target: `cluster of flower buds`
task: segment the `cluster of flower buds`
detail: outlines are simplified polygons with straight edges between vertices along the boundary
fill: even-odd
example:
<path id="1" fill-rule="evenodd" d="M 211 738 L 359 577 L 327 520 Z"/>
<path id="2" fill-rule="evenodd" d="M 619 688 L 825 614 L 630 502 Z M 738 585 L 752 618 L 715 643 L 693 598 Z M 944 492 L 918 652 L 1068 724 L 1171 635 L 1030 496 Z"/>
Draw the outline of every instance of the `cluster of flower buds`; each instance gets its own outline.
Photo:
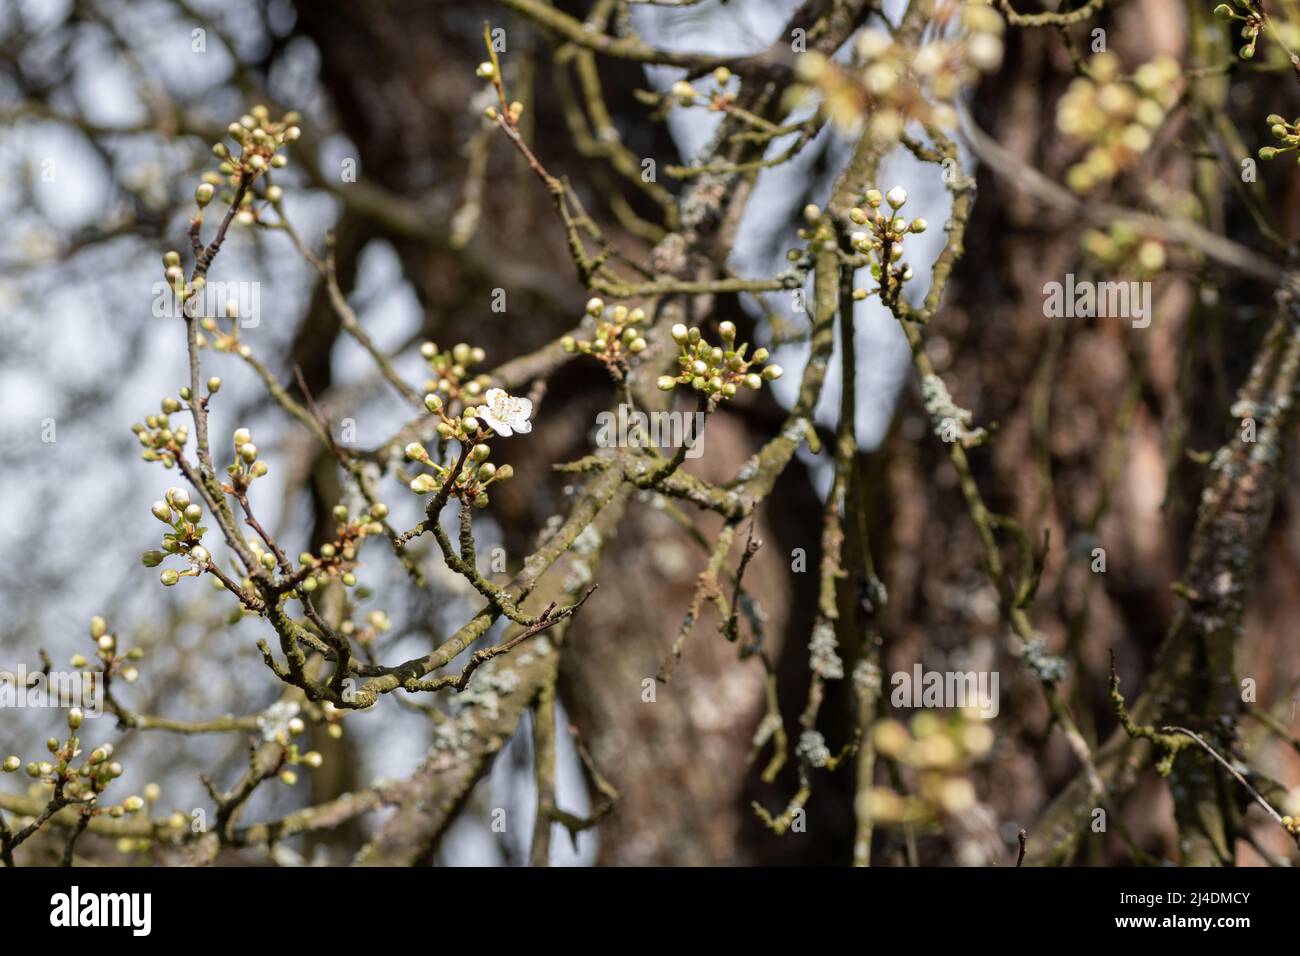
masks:
<path id="1" fill-rule="evenodd" d="M 1271 160 L 1280 155 L 1300 148 L 1300 117 L 1293 121 L 1289 121 L 1277 114 L 1270 114 L 1267 118 L 1271 133 L 1279 142 L 1280 146 L 1264 146 L 1259 151 L 1259 157 L 1264 160 Z M 1300 163 L 1300 154 L 1296 159 Z"/>
<path id="2" fill-rule="evenodd" d="M 243 182 L 251 182 L 271 169 L 285 166 L 288 161 L 281 148 L 301 137 L 297 112 L 287 112 L 278 122 L 271 122 L 267 107 L 259 105 L 228 127 L 228 134 L 240 149 L 236 156 L 223 141 L 213 145 L 213 152 L 220 161 L 217 172 L 206 174 L 195 195 L 200 211 L 213 199 L 216 187 L 226 184 L 236 188 Z M 256 219 L 256 212 L 252 205 L 252 193 L 248 191 L 237 215 L 237 220 L 248 225 Z M 278 202 L 278 194 L 273 198 L 268 194 L 268 198 Z"/>
<path id="3" fill-rule="evenodd" d="M 1257 0 L 1233 0 L 1234 4 L 1243 11 L 1239 13 L 1226 3 L 1221 3 L 1214 8 L 1214 15 L 1227 23 L 1241 20 L 1240 36 L 1245 41 L 1238 51 L 1239 55 L 1245 59 L 1251 59 L 1255 56 L 1258 39 L 1265 25 L 1263 10 Z"/>
<path id="4" fill-rule="evenodd" d="M 1143 235 L 1128 222 L 1116 222 L 1106 230 L 1090 229 L 1085 231 L 1081 237 L 1081 247 L 1100 265 L 1110 270 L 1125 270 L 1143 278 L 1153 277 L 1164 269 L 1167 259 L 1165 244 L 1160 239 Z"/>
<path id="5" fill-rule="evenodd" d="M 109 631 L 105 619 L 100 616 L 93 616 L 89 628 L 89 634 L 95 645 L 95 652 L 101 670 L 110 676 L 120 674 L 127 683 L 133 683 L 139 676 L 133 663 L 143 659 L 144 653 L 143 648 L 135 647 L 123 653 L 119 645 L 117 636 Z M 79 670 L 86 668 L 89 663 L 84 655 L 77 653 L 70 659 L 71 666 Z"/>
<path id="6" fill-rule="evenodd" d="M 727 67 L 717 67 L 711 74 L 717 90 L 709 94 L 702 94 L 692 83 L 685 79 L 679 80 L 671 86 L 669 96 L 672 102 L 684 107 L 695 106 L 700 100 L 704 100 L 711 111 L 724 111 L 735 100 L 736 92 L 727 88 L 734 75 Z"/>
<path id="7" fill-rule="evenodd" d="M 312 769 L 319 769 L 323 764 L 323 756 L 318 752 L 313 750 L 301 753 L 296 743 L 289 746 L 285 757 L 286 762 L 292 766 L 302 765 Z M 290 767 L 283 768 L 278 776 L 281 782 L 288 786 L 294 786 L 297 782 L 297 774 Z"/>
<path id="8" fill-rule="evenodd" d="M 232 478 L 232 492 L 243 492 L 253 480 L 264 476 L 270 471 L 265 462 L 259 459 L 259 450 L 253 442 L 250 429 L 241 427 L 235 431 L 232 437 L 235 454 L 235 459 L 227 468 L 227 472 Z"/>
<path id="9" fill-rule="evenodd" d="M 629 309 L 621 304 L 607 309 L 601 298 L 592 298 L 587 302 L 584 321 L 594 325 L 591 339 L 578 339 L 572 336 L 563 336 L 561 346 L 565 353 L 591 355 L 600 360 L 617 380 L 621 380 L 629 367 L 631 356 L 643 351 L 648 346 L 640 326 L 646 318 L 644 310 L 639 307 Z"/>
<path id="10" fill-rule="evenodd" d="M 92 749 L 89 754 L 84 754 L 78 732 L 86 717 L 80 708 L 72 708 L 67 713 L 68 735 L 65 741 L 53 736 L 47 740 L 48 759 L 26 763 L 25 770 L 30 778 L 50 786 L 62 785 L 63 794 L 73 800 L 90 802 L 95 799 L 124 773 L 121 763 L 112 759 L 114 750 L 112 744 L 106 743 Z M 129 796 L 117 804 L 106 807 L 95 806 L 91 813 L 106 813 L 115 819 L 139 812 L 146 804 L 139 796 Z M 21 759 L 11 755 L 5 759 L 2 766 L 5 772 L 15 772 L 21 767 Z M 84 759 L 78 766 L 75 761 L 84 755 Z"/>
<path id="11" fill-rule="evenodd" d="M 477 77 L 488 81 L 500 91 L 503 99 L 505 94 L 501 79 L 499 68 L 494 61 L 483 61 L 478 64 L 475 73 Z M 513 101 L 508 104 L 506 118 L 508 123 L 512 126 L 516 125 L 522 116 L 525 108 L 521 101 Z M 489 120 L 495 122 L 499 113 L 495 106 L 487 106 L 484 111 L 484 116 Z"/>
<path id="12" fill-rule="evenodd" d="M 201 295 L 206 283 L 205 276 L 196 276 L 192 281 L 187 280 L 179 251 L 169 250 L 163 255 L 164 276 L 178 303 L 187 314 L 203 299 Z"/>
<path id="13" fill-rule="evenodd" d="M 490 376 L 483 374 L 471 375 L 470 369 L 483 363 L 487 356 L 481 347 L 472 347 L 465 343 L 458 343 L 449 350 L 441 352 L 434 342 L 426 342 L 421 345 L 420 352 L 430 369 L 431 377 L 424 382 L 424 392 L 436 395 L 444 403 L 459 403 L 463 406 L 469 405 L 478 400 L 490 382 Z"/>
<path id="14" fill-rule="evenodd" d="M 1002 62 L 1005 23 L 996 10 L 984 2 L 945 3 L 935 12 L 936 36 L 917 47 L 897 42 L 888 32 L 880 29 L 863 30 L 855 44 L 856 64 L 845 67 L 817 53 L 805 53 L 798 58 L 798 76 L 804 86 L 796 88 L 796 95 L 813 86 L 823 95 L 826 113 L 840 129 L 851 130 L 866 117 L 873 140 L 882 143 L 895 141 L 910 121 L 950 129 L 957 123 L 954 103 L 962 88 L 977 81 L 980 74 L 995 71 Z M 942 26 L 959 15 L 963 30 L 946 32 Z"/>
<path id="15" fill-rule="evenodd" d="M 931 712 L 923 711 L 912 719 L 909 727 L 894 719 L 879 720 L 871 730 L 877 753 L 896 761 L 916 775 L 914 795 L 904 796 L 888 788 L 872 787 L 858 798 L 866 802 L 865 810 L 878 822 L 888 824 L 931 822 L 962 813 L 976 804 L 976 793 L 967 775 L 971 763 L 987 755 L 993 746 L 994 737 L 986 721 L 959 711 L 946 720 Z"/>
<path id="16" fill-rule="evenodd" d="M 386 612 L 380 609 L 375 609 L 368 612 L 364 623 L 360 625 L 350 619 L 343 621 L 340 627 L 342 633 L 364 645 L 369 645 L 381 634 L 388 632 L 391 628 L 391 621 Z"/>
<path id="17" fill-rule="evenodd" d="M 216 352 L 237 354 L 246 359 L 252 355 L 250 347 L 239 342 L 239 328 L 240 310 L 238 301 L 229 300 L 224 307 L 225 318 L 231 323 L 229 331 L 222 330 L 216 317 L 206 316 L 200 319 L 200 332 L 197 337 L 197 343 L 200 348 L 212 347 Z M 208 381 L 210 389 L 212 379 Z"/>
<path id="18" fill-rule="evenodd" d="M 498 466 L 490 461 L 491 448 L 478 438 L 487 437 L 476 418 L 466 414 L 455 424 L 450 420 L 439 423 L 440 431 L 444 425 L 455 429 L 455 436 L 468 450 L 451 486 L 450 495 L 470 502 L 477 507 L 485 507 L 489 502 L 488 488 L 494 481 L 507 480 L 514 474 L 510 464 Z M 413 442 L 405 447 L 406 457 L 431 469 L 432 473 L 422 472 L 408 484 L 412 492 L 423 496 L 439 491 L 446 483 L 456 463 L 445 465 L 434 461 L 421 443 Z"/>
<path id="19" fill-rule="evenodd" d="M 183 407 L 180 400 L 173 397 L 166 397 L 160 403 L 161 413 L 147 416 L 144 423 L 135 423 L 130 427 L 143 448 L 142 456 L 145 461 L 160 461 L 165 468 L 173 468 L 189 436 L 188 426 L 182 425 L 173 428 L 169 416 L 179 413 Z M 181 393 L 188 401 L 188 389 Z M 214 378 L 218 388 L 221 380 Z"/>
<path id="20" fill-rule="evenodd" d="M 183 577 L 200 575 L 208 565 L 211 555 L 200 542 L 207 529 L 198 524 L 203 514 L 201 505 L 191 500 L 189 493 L 184 488 L 172 487 L 167 490 L 163 499 L 153 503 L 151 510 L 154 516 L 173 530 L 163 536 L 161 551 L 154 550 L 143 553 L 140 560 L 148 567 L 157 567 L 169 555 L 184 555 L 190 564 L 183 572 L 168 567 L 159 574 L 164 586 L 173 586 Z"/>
<path id="21" fill-rule="evenodd" d="M 747 357 L 748 343 L 736 344 L 736 326 L 728 320 L 719 324 L 720 346 L 709 344 L 698 327 L 675 324 L 670 333 L 680 349 L 678 359 L 679 371 L 677 375 L 663 375 L 656 381 L 660 390 L 671 391 L 680 384 L 689 384 L 692 389 L 714 400 L 724 400 L 736 396 L 738 386 L 758 390 L 764 381 L 774 381 L 784 372 L 779 365 L 773 364 L 761 368 L 770 356 L 767 349 L 759 348 Z"/>
<path id="22" fill-rule="evenodd" d="M 849 218 L 856 225 L 868 227 L 866 231 L 854 231 L 850 236 L 850 244 L 855 251 L 866 256 L 870 264 L 870 274 L 878 283 L 876 290 L 854 289 L 854 299 L 864 299 L 874 290 L 885 301 L 894 301 L 901 290 L 901 285 L 912 278 L 912 268 L 902 260 L 904 239 L 909 234 L 918 234 L 926 231 L 927 223 L 922 217 L 909 221 L 898 213 L 908 198 L 906 190 L 896 186 L 883 195 L 876 188 L 866 191 L 862 206 L 856 206 L 849 210 Z M 820 212 L 813 206 L 805 213 L 813 222 L 820 217 Z M 881 211 L 882 204 L 888 206 L 888 211 Z"/>
<path id="23" fill-rule="evenodd" d="M 299 589 L 308 595 L 336 578 L 348 589 L 357 585 L 355 570 L 360 543 L 365 537 L 384 534 L 383 520 L 390 513 L 386 504 L 376 501 L 364 515 L 352 516 L 347 507 L 341 504 L 334 507 L 332 514 L 337 522 L 335 539 L 321 545 L 317 553 L 303 552 L 298 557 L 299 570 L 294 575 L 300 579 Z M 275 570 L 276 558 L 272 553 L 258 555 L 259 562 L 268 570 Z"/>
<path id="24" fill-rule="evenodd" d="M 143 658 L 144 650 L 136 646 L 123 654 L 115 634 L 109 632 L 104 618 L 96 616 L 91 619 L 89 634 L 95 645 L 95 656 L 98 661 L 98 671 L 109 676 L 119 676 L 128 683 L 134 683 L 140 675 L 134 664 Z M 89 661 L 85 655 L 79 652 L 72 655 L 69 662 L 73 668 L 80 671 L 89 667 Z"/>
<path id="25" fill-rule="evenodd" d="M 1086 76 L 1074 79 L 1058 104 L 1056 122 L 1061 132 L 1090 146 L 1084 158 L 1069 169 L 1066 176 L 1067 185 L 1076 193 L 1085 194 L 1135 165 L 1152 142 L 1152 131 L 1159 127 L 1179 97 L 1178 86 L 1181 70 L 1177 61 L 1165 54 L 1138 67 L 1131 82 L 1121 79 L 1119 61 L 1113 53 L 1099 53 L 1089 60 Z"/>

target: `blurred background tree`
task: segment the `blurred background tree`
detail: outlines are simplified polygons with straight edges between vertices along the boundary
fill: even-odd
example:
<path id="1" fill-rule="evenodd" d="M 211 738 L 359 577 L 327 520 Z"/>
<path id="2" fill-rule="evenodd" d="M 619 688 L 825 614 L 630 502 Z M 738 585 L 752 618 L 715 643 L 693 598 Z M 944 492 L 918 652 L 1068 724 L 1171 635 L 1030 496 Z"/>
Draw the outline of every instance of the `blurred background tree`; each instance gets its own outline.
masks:
<path id="1" fill-rule="evenodd" d="M 1107 683 L 1111 649 L 1129 701 L 1152 683 L 1164 635 L 1177 634 L 1201 489 L 1213 475 L 1203 459 L 1240 428 L 1231 406 L 1265 340 L 1277 287 L 1268 264 L 1290 262 L 1296 228 L 1293 178 L 1280 162 L 1243 181 L 1241 163 L 1271 141 L 1263 118 L 1297 96 L 1276 44 L 1245 65 L 1204 3 L 1144 0 L 1009 17 L 1000 63 L 969 89 L 969 119 L 1002 149 L 951 154 L 975 190 L 952 192 L 924 128 L 873 152 L 874 177 L 859 183 L 843 172 L 864 151 L 862 129 L 786 101 L 799 38 L 847 63 L 862 28 L 888 29 L 912 47 L 955 29 L 955 4 L 760 1 L 497 3 L 78 0 L 6 4 L 0 17 L 4 234 L 0 242 L 3 547 L 0 664 L 34 663 L 37 646 L 60 662 L 80 649 L 93 612 L 148 651 L 142 682 L 126 692 L 135 711 L 187 718 L 260 712 L 278 698 L 255 646 L 263 621 L 227 625 L 228 595 L 159 590 L 136 556 L 153 544 L 143 516 L 160 488 L 126 428 L 184 381 L 184 336 L 148 310 L 161 250 L 183 247 L 193 190 L 228 122 L 258 102 L 305 117 L 283 181 L 287 216 L 313 249 L 330 233 L 338 284 L 369 335 L 414 389 L 426 378 L 419 343 L 470 342 L 532 384 L 542 427 L 500 449 L 515 471 L 476 524 L 480 555 L 500 545 L 515 570 L 578 477 L 551 468 L 589 453 L 595 418 L 621 395 L 597 362 L 562 362 L 547 345 L 579 324 L 587 297 L 548 190 L 483 113 L 496 95 L 477 75 L 485 19 L 504 30 L 503 65 L 524 140 L 630 265 L 662 274 L 680 236 L 699 277 L 766 277 L 785 269 L 808 203 L 842 213 L 831 190 L 905 185 L 931 230 L 908 241 L 919 306 L 957 204 L 974 196 L 940 309 L 923 325 L 922 359 L 992 439 L 969 453 L 969 477 L 998 516 L 998 581 L 951 447 L 934 436 L 905 331 L 878 299 L 849 305 L 857 378 L 845 405 L 839 325 L 816 412 L 823 452 L 801 451 L 757 511 L 745 588 L 760 600 L 770 672 L 720 638 L 709 601 L 672 677 L 647 705 L 642 683 L 661 671 L 725 519 L 639 490 L 603 517 L 597 593 L 565 632 L 557 676 L 558 804 L 581 817 L 618 796 L 614 809 L 573 840 L 533 842 L 535 717 L 519 710 L 452 772 L 425 759 L 438 734 L 419 695 L 350 717 L 338 739 L 311 721 L 304 744 L 324 758 L 296 787 L 262 786 L 244 815 L 266 820 L 395 778 L 412 778 L 402 797 L 283 845 L 278 860 L 349 861 L 364 843 L 371 861 L 654 863 L 1003 863 L 1015 860 L 1017 831 L 1028 828 L 1032 861 L 1111 863 L 1191 856 L 1202 862 L 1261 863 L 1295 850 L 1207 755 L 1178 758 L 1214 811 L 1175 806 L 1146 756 L 1103 798 L 1077 788 L 1087 772 L 1039 684 L 1044 668 L 1065 667 L 1059 698 L 1091 753 L 1119 726 Z M 939 826 L 885 826 L 864 850 L 870 787 L 913 788 L 902 764 L 862 746 L 830 774 L 794 752 L 811 693 L 830 750 L 871 740 L 889 701 L 867 702 L 853 680 L 809 680 L 809 643 L 822 613 L 823 501 L 837 489 L 848 498 L 841 577 L 832 592 L 846 677 L 867 657 L 880 676 L 912 668 L 1001 671 L 1003 700 L 992 751 L 969 772 L 977 799 Z M 1088 199 L 1198 223 L 1265 263 L 1252 271 L 1193 244 L 1161 241 L 1151 328 L 1100 318 L 1044 318 L 1045 282 L 1132 275 L 1136 257 L 1085 209 L 1043 199 L 1015 163 L 1065 182 L 1080 148 L 1057 129 L 1057 102 L 1103 48 L 1131 70 L 1164 54 L 1182 63 L 1175 104 L 1136 168 Z M 280 234 L 237 226 L 215 272 L 260 283 L 261 321 L 243 335 L 293 401 L 313 401 L 376 450 L 412 413 L 344 328 L 327 284 Z M 1289 456 L 1261 479 L 1279 488 L 1265 512 L 1230 670 L 1258 685 L 1214 741 L 1250 760 L 1255 785 L 1281 806 L 1300 775 L 1291 705 L 1298 677 L 1294 462 Z M 766 343 L 789 371 L 784 380 L 710 416 L 705 456 L 687 469 L 708 482 L 729 482 L 797 409 L 816 305 L 801 311 L 788 291 L 671 297 L 693 323 L 735 322 L 742 339 Z M 330 541 L 344 488 L 333 452 L 284 415 L 247 367 L 207 361 L 224 380 L 215 434 L 251 426 L 273 469 L 258 514 L 292 554 Z M 660 101 L 688 69 L 586 45 L 563 28 L 576 21 L 596 35 L 744 66 L 747 56 L 790 50 L 769 72 L 741 76 L 746 106 L 798 129 L 767 150 L 790 160 L 733 177 L 706 227 L 694 221 L 710 180 L 670 169 L 719 159 L 715 112 Z M 385 661 L 425 653 L 473 613 L 478 597 L 427 548 L 425 587 L 411 587 L 397 560 L 374 561 L 366 577 L 392 627 L 374 645 Z M 227 787 L 248 766 L 248 737 L 134 730 L 118 746 L 131 792 L 160 779 L 167 809 L 206 806 L 200 770 Z M 1223 715 L 1206 643 L 1170 672 L 1179 723 L 1205 728 Z M 1032 654 L 1009 635 L 1006 588 L 1035 577 Z M 772 745 L 756 755 L 774 687 L 791 757 L 766 780 Z M 805 823 L 779 837 L 752 803 L 778 814 L 814 770 Z M 4 713 L 0 750 L 46 735 L 42 715 Z M 399 530 L 420 519 L 400 488 L 384 492 Z M 1079 826 L 1078 812 L 1100 805 L 1113 815 L 1104 834 Z M 848 463 L 835 486 L 833 455 L 847 408 Z M 733 571 L 749 530 L 742 523 L 726 567 Z M 431 793 L 447 805 L 416 821 Z"/>

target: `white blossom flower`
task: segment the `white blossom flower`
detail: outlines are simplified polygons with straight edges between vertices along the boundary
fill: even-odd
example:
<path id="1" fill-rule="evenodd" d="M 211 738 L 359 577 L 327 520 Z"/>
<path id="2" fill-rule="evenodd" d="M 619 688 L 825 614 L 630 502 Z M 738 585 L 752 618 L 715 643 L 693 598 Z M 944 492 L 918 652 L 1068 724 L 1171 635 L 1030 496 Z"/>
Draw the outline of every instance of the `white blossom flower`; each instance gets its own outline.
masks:
<path id="1" fill-rule="evenodd" d="M 532 423 L 528 420 L 532 413 L 533 407 L 532 401 L 525 397 L 510 396 L 502 388 L 491 388 L 485 393 L 486 403 L 478 408 L 478 414 L 496 433 L 504 437 L 508 437 L 515 433 L 525 434 L 531 431 Z"/>
<path id="2" fill-rule="evenodd" d="M 262 733 L 263 739 L 267 741 L 275 740 L 281 733 L 288 735 L 290 721 L 299 714 L 300 706 L 295 702 L 280 701 L 272 704 L 258 716 L 257 723 Z"/>

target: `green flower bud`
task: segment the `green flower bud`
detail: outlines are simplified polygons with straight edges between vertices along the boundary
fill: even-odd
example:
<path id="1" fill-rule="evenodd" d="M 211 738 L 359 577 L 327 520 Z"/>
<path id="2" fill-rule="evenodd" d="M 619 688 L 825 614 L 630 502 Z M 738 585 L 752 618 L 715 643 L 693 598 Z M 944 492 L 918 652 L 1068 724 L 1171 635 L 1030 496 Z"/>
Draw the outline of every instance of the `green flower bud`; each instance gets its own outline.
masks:
<path id="1" fill-rule="evenodd" d="M 438 487 L 437 483 L 433 477 L 427 474 L 421 474 L 411 481 L 409 485 L 411 491 L 420 495 L 432 493 Z"/>
<path id="2" fill-rule="evenodd" d="M 462 420 L 462 424 L 467 434 L 473 434 L 477 432 L 480 426 L 478 421 L 475 417 L 467 415 Z"/>
<path id="3" fill-rule="evenodd" d="M 761 363 L 766 362 L 769 357 L 769 351 L 765 348 L 759 347 L 753 354 L 752 358 L 754 362 Z"/>
<path id="4" fill-rule="evenodd" d="M 317 590 L 318 586 L 317 578 L 308 576 L 302 583 L 301 588 L 302 591 L 309 594 Z"/>
<path id="5" fill-rule="evenodd" d="M 356 585 L 357 579 L 354 573 L 350 572 L 347 572 L 342 575 L 342 581 L 346 587 L 352 587 Z"/>
<path id="6" fill-rule="evenodd" d="M 216 394 L 220 389 L 222 385 L 222 378 L 215 376 L 211 376 L 207 382 L 207 387 L 210 394 Z"/>
<path id="7" fill-rule="evenodd" d="M 259 558 L 259 562 L 264 569 L 268 570 L 272 570 L 276 567 L 277 561 L 274 555 L 268 552 L 264 552 Z"/>
<path id="8" fill-rule="evenodd" d="M 159 520 L 170 525 L 172 521 L 172 510 L 165 502 L 160 500 L 153 503 L 151 510 L 152 514 Z"/>
<path id="9" fill-rule="evenodd" d="M 577 341 L 573 336 L 568 335 L 561 337 L 560 344 L 562 349 L 565 353 L 574 354 L 577 350 Z"/>
<path id="10" fill-rule="evenodd" d="M 636 354 L 644 351 L 647 346 L 647 341 L 643 338 L 638 336 L 632 340 L 628 347 L 630 352 Z"/>
<path id="11" fill-rule="evenodd" d="M 585 308 L 586 313 L 594 318 L 600 317 L 604 309 L 604 304 L 603 300 L 597 297 L 593 297 L 587 301 Z"/>
<path id="12" fill-rule="evenodd" d="M 482 465 L 479 470 L 479 477 L 486 481 L 490 481 L 497 472 L 496 466 L 490 462 L 487 462 Z"/>
<path id="13" fill-rule="evenodd" d="M 679 323 L 672 326 L 671 333 L 672 338 L 679 344 L 684 344 L 687 340 L 690 332 L 684 324 Z"/>
<path id="14" fill-rule="evenodd" d="M 507 480 L 513 476 L 514 472 L 513 467 L 508 463 L 502 465 L 496 469 L 496 480 L 499 481 Z"/>
<path id="15" fill-rule="evenodd" d="M 781 366 L 773 364 L 766 367 L 762 371 L 761 376 L 764 380 L 773 381 L 781 377 L 783 370 Z"/>
<path id="16" fill-rule="evenodd" d="M 255 445 L 250 442 L 240 445 L 238 450 L 239 456 L 245 463 L 252 463 L 257 459 L 258 451 Z"/>
<path id="17" fill-rule="evenodd" d="M 256 478 L 265 476 L 269 472 L 269 467 L 265 462 L 259 461 L 252 466 L 251 475 Z"/>
<path id="18" fill-rule="evenodd" d="M 195 198 L 197 205 L 201 208 L 206 207 L 211 201 L 214 195 L 214 187 L 208 183 L 200 183 L 195 190 Z"/>
<path id="19" fill-rule="evenodd" d="M 34 762 L 29 762 L 26 766 L 26 771 L 29 776 L 33 778 L 39 778 L 41 775 L 41 771 L 39 765 Z"/>
<path id="20" fill-rule="evenodd" d="M 762 379 L 758 374 L 751 373 L 744 376 L 743 381 L 744 386 L 752 390 L 761 389 Z"/>
<path id="21" fill-rule="evenodd" d="M 84 712 L 79 708 L 73 708 L 68 712 L 67 719 L 68 725 L 71 730 L 77 730 L 82 724 L 84 720 Z"/>
<path id="22" fill-rule="evenodd" d="M 321 545 L 320 551 L 321 557 L 328 560 L 334 558 L 337 552 L 335 546 L 329 543 Z"/>
<path id="23" fill-rule="evenodd" d="M 179 580 L 179 573 L 173 569 L 166 569 L 161 572 L 160 579 L 162 584 L 169 587 L 177 584 Z"/>
<path id="24" fill-rule="evenodd" d="M 197 523 L 202 517 L 202 507 L 197 503 L 190 503 L 184 510 L 184 516 L 187 521 L 191 523 Z"/>
<path id="25" fill-rule="evenodd" d="M 97 640 L 106 633 L 107 629 L 106 620 L 102 617 L 97 615 L 91 618 L 90 627 L 90 636 Z"/>
<path id="26" fill-rule="evenodd" d="M 472 459 L 477 462 L 483 462 L 487 460 L 490 454 L 490 447 L 482 443 L 474 445 L 471 452 Z"/>
<path id="27" fill-rule="evenodd" d="M 332 510 L 332 514 L 335 520 L 341 523 L 346 522 L 348 518 L 348 508 L 344 505 L 340 504 L 335 506 Z"/>
<path id="28" fill-rule="evenodd" d="M 13 773 L 19 770 L 22 765 L 20 758 L 14 755 L 10 755 L 5 758 L 2 766 L 5 773 Z"/>
<path id="29" fill-rule="evenodd" d="M 1261 148 L 1258 153 L 1260 159 L 1265 160 L 1271 160 L 1275 158 L 1279 151 L 1276 147 L 1267 146 Z"/>
<path id="30" fill-rule="evenodd" d="M 73 668 L 80 669 L 86 667 L 88 663 L 87 659 L 83 654 L 77 653 L 72 656 L 70 660 L 70 664 Z"/>
<path id="31" fill-rule="evenodd" d="M 239 428 L 234 432 L 233 439 L 233 444 L 236 449 L 245 444 L 251 442 L 251 432 L 246 428 Z"/>
<path id="32" fill-rule="evenodd" d="M 422 444 L 418 442 L 411 442 L 404 449 L 406 457 L 411 460 L 424 462 L 428 460 L 428 453 Z"/>
<path id="33" fill-rule="evenodd" d="M 370 509 L 370 515 L 376 519 L 383 520 L 389 513 L 389 507 L 383 502 L 375 502 Z"/>

